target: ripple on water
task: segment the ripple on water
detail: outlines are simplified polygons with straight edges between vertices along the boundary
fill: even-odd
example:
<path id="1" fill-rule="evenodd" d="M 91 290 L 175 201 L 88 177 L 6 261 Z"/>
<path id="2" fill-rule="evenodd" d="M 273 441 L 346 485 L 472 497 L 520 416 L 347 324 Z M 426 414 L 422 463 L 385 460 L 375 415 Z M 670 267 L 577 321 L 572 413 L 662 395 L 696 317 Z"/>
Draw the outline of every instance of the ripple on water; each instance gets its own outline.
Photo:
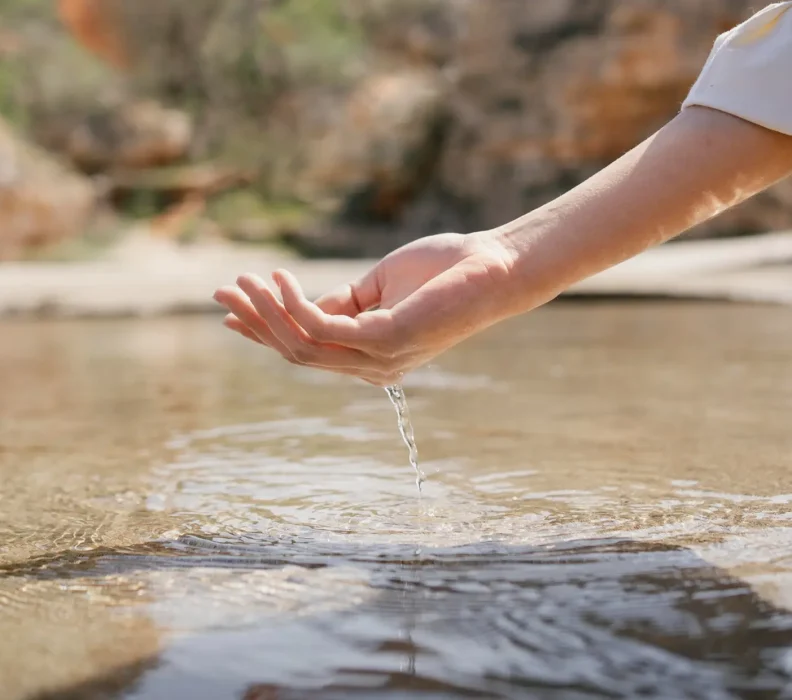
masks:
<path id="1" fill-rule="evenodd" d="M 0 579 L 0 599 L 7 620 L 58 609 L 41 603 L 64 596 L 90 601 L 91 609 L 142 611 L 169 635 L 156 664 L 127 697 L 149 700 L 175 686 L 197 698 L 234 697 L 241 684 L 251 693 L 285 687 L 298 698 L 320 687 L 322 697 L 371 697 L 423 692 L 429 697 L 553 697 L 742 698 L 792 683 L 784 653 L 792 634 L 792 616 L 760 599 L 748 586 L 691 549 L 651 541 L 694 533 L 748 531 L 751 525 L 716 509 L 692 523 L 688 500 L 769 513 L 785 508 L 786 498 L 731 499 L 686 482 L 668 483 L 666 500 L 650 504 L 622 489 L 548 488 L 541 469 L 473 475 L 456 474 L 452 464 L 429 463 L 434 475 L 419 501 L 398 442 L 389 461 L 375 457 L 394 436 L 360 430 L 351 434 L 326 420 L 238 426 L 183 436 L 175 444 L 176 459 L 157 470 L 153 507 L 175 516 L 178 527 L 155 542 L 125 547 L 72 549 L 7 569 Z M 329 440 L 325 453 L 342 452 L 340 458 L 316 457 L 311 440 Z M 744 543 L 740 551 L 744 566 L 766 560 L 767 546 L 753 561 Z M 777 566 L 785 567 L 783 536 L 774 545 Z M 721 541 L 711 546 L 733 562 Z M 55 622 L 38 615 L 44 628 Z M 79 541 L 70 533 L 62 541 Z"/>
<path id="2" fill-rule="evenodd" d="M 385 621 L 412 616 L 421 631 L 414 642 L 424 678 L 492 691 L 523 683 L 531 687 L 579 687 L 581 694 L 660 697 L 669 686 L 678 697 L 733 698 L 730 688 L 756 685 L 752 669 L 763 668 L 771 685 L 787 681 L 785 673 L 754 659 L 749 670 L 702 663 L 715 639 L 729 638 L 736 659 L 742 652 L 753 621 L 769 614 L 781 629 L 749 648 L 778 646 L 790 624 L 780 611 L 769 613 L 751 590 L 689 549 L 651 544 L 653 540 L 697 541 L 700 551 L 712 551 L 706 535 L 718 538 L 749 533 L 759 509 L 783 517 L 785 498 L 718 499 L 687 481 L 666 482 L 664 498 L 643 489 L 604 484 L 599 488 L 547 489 L 548 478 L 539 468 L 466 476 L 455 471 L 453 464 L 429 463 L 432 475 L 422 500 L 418 500 L 396 451 L 394 463 L 374 458 L 384 442 L 395 437 L 357 433 L 353 443 L 326 423 L 312 423 L 335 441 L 326 452 L 344 452 L 343 458 L 315 458 L 310 445 L 292 446 L 281 422 L 276 431 L 267 426 L 247 426 L 185 438 L 178 459 L 161 471 L 158 482 L 172 508 L 195 515 L 195 528 L 167 545 L 197 566 L 211 561 L 223 571 L 295 566 L 313 568 L 352 566 L 366 575 L 350 590 L 366 592 L 353 607 L 383 634 L 382 645 L 393 641 L 394 633 Z M 336 634 L 348 624 L 342 614 L 344 595 L 338 590 L 339 601 L 322 600 L 333 622 L 324 640 L 342 650 L 349 668 L 373 663 L 354 634 L 340 643 Z M 228 644 L 270 644 L 251 631 Z M 293 433 L 307 435 L 305 427 L 293 422 Z"/>
<path id="3" fill-rule="evenodd" d="M 40 600 L 57 581 L 60 592 L 91 597 L 94 607 L 103 605 L 102 592 L 134 578 L 139 589 L 128 586 L 132 606 L 135 593 L 142 595 L 147 614 L 175 635 L 132 697 L 156 697 L 175 682 L 206 684 L 204 697 L 225 697 L 243 681 L 251 687 L 269 685 L 360 694 L 433 687 L 455 698 L 462 689 L 494 697 L 553 697 L 553 689 L 575 689 L 581 697 L 738 698 L 791 682 L 782 654 L 792 633 L 792 615 L 770 608 L 747 587 L 683 548 L 619 540 L 583 541 L 537 547 L 482 542 L 415 553 L 398 545 L 371 547 L 350 544 L 318 547 L 316 542 L 220 543 L 191 535 L 138 552 L 83 554 L 94 561 L 80 572 L 64 561 L 68 576 L 56 576 L 57 562 L 26 584 L 26 592 Z M 0 587 L 0 598 L 9 599 L 7 577 Z"/>
<path id="4" fill-rule="evenodd" d="M 328 419 L 308 418 L 229 426 L 182 436 L 171 442 L 177 458 L 158 469 L 149 508 L 178 513 L 186 531 L 210 538 L 259 539 L 264 542 L 305 537 L 316 543 L 364 539 L 378 544 L 402 541 L 418 546 L 458 545 L 487 539 L 519 544 L 604 536 L 705 541 L 710 537 L 743 533 L 773 521 L 777 527 L 789 519 L 787 495 L 741 496 L 710 491 L 684 480 L 664 480 L 658 474 L 648 495 L 646 482 L 606 482 L 594 486 L 558 488 L 559 477 L 540 468 L 503 470 L 486 473 L 461 469 L 454 462 L 424 461 L 430 476 L 423 499 L 417 499 L 395 431 L 387 434 L 361 426 L 338 426 Z"/>
<path id="5" fill-rule="evenodd" d="M 12 360 L 3 376 L 13 400 L 0 403 L 0 418 L 11 426 L 0 454 L 5 519 L 0 525 L 0 666 L 4 699 L 33 698 L 56 687 L 72 697 L 231 699 L 380 698 L 771 698 L 791 686 L 792 590 L 788 410 L 792 393 L 782 378 L 792 351 L 789 318 L 779 311 L 695 306 L 561 307 L 465 344 L 436 367 L 410 376 L 407 386 L 428 481 L 420 500 L 386 399 L 379 390 L 355 386 L 343 378 L 284 367 L 264 353 L 217 333 L 215 321 L 176 319 L 120 325 L 110 334 L 106 324 L 39 324 L 21 332 L 5 326 L 0 354 Z M 9 692 L 8 680 L 21 679 L 26 692 Z M 191 433 L 190 427 L 228 425 Z"/>
<path id="6" fill-rule="evenodd" d="M 463 689 L 490 697 L 522 697 L 520 688 L 551 698 L 554 689 L 575 689 L 582 697 L 737 698 L 792 682 L 783 658 L 792 632 L 792 616 L 760 599 L 748 586 L 684 548 L 622 539 L 578 540 L 538 546 L 483 542 L 416 549 L 398 542 L 323 541 L 315 537 L 213 538 L 174 534 L 173 539 L 120 551 L 81 552 L 9 571 L 0 580 L 0 596 L 6 616 L 30 613 L 25 604 L 64 595 L 90 599 L 94 611 L 106 606 L 140 607 L 173 637 L 133 697 L 157 697 L 173 683 L 203 683 L 214 692 L 196 697 L 224 697 L 241 682 L 356 693 L 435 686 L 452 697 Z"/>

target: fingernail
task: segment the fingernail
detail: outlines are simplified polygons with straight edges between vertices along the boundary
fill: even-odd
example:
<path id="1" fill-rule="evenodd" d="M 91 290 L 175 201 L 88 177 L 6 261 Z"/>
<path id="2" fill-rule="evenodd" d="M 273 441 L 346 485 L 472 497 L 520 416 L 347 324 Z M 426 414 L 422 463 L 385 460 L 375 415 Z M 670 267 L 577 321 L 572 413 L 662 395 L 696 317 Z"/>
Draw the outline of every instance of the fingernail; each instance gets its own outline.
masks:
<path id="1" fill-rule="evenodd" d="M 244 273 L 237 278 L 237 283 L 244 281 L 245 282 L 256 285 L 260 285 L 263 284 L 263 280 L 257 275 L 253 273 Z"/>

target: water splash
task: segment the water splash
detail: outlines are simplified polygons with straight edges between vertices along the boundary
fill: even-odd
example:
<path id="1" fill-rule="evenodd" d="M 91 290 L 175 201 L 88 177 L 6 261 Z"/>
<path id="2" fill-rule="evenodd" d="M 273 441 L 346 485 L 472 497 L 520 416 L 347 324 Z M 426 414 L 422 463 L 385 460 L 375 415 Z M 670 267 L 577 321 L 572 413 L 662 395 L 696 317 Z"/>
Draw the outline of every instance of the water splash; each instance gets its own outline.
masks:
<path id="1" fill-rule="evenodd" d="M 418 462 L 418 453 L 408 407 L 404 390 L 401 384 L 387 386 L 385 390 L 388 396 L 396 410 L 398 418 L 398 425 L 400 433 L 409 451 L 409 460 L 416 474 L 416 485 L 420 494 L 422 491 L 422 484 L 425 479 L 425 475 L 420 468 Z"/>

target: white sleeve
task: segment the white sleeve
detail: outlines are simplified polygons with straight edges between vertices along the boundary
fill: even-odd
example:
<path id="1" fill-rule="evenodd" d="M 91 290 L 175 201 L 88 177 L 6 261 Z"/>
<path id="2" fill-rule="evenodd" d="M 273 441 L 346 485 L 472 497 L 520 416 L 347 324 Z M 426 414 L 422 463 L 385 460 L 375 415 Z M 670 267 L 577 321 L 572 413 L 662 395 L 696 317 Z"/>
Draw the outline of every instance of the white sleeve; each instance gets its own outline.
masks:
<path id="1" fill-rule="evenodd" d="M 713 108 L 734 115 L 772 130 L 792 135 L 792 1 L 773 4 L 758 13 L 744 23 L 719 37 L 702 72 L 682 105 L 682 109 L 695 105 Z"/>

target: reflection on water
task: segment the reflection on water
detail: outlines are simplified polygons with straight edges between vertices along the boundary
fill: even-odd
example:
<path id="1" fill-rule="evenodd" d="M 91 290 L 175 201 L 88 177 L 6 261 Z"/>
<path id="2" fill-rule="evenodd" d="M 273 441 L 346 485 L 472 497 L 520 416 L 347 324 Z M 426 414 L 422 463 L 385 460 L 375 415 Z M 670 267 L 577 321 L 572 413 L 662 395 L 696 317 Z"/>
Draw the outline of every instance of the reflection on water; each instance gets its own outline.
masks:
<path id="1" fill-rule="evenodd" d="M 154 699 L 377 698 L 775 698 L 792 688 L 792 436 L 788 428 L 792 397 L 792 315 L 788 310 L 701 305 L 561 305 L 476 338 L 406 382 L 429 479 L 419 500 L 380 389 L 289 367 L 219 331 L 214 319 L 107 322 L 6 322 L 0 326 L 0 496 L 0 679 L 3 700 L 94 698 Z"/>

